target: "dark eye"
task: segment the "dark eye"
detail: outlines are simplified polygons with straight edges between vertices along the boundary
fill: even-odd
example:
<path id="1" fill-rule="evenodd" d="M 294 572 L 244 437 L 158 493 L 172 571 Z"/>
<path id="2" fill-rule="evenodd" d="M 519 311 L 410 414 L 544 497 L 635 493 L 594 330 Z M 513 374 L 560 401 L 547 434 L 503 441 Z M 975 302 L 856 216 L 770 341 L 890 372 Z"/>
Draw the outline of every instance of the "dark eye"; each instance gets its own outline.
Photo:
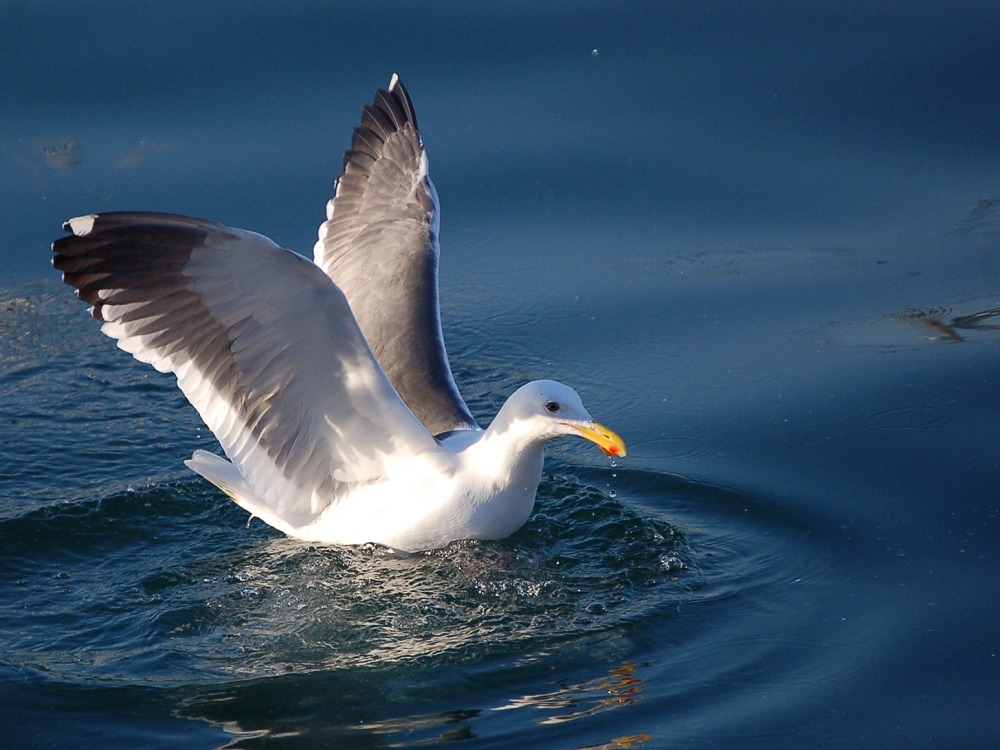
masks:
<path id="1" fill-rule="evenodd" d="M 552 401 L 548 401 L 545 405 L 546 410 L 552 413 L 558 412 L 561 408 L 558 402 Z"/>

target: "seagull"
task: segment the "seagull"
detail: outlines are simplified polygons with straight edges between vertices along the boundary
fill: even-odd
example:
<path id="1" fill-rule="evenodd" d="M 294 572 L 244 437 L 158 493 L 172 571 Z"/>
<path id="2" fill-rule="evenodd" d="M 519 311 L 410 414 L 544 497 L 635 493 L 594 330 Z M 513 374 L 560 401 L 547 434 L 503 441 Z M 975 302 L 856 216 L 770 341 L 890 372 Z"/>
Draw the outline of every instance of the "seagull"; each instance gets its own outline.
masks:
<path id="1" fill-rule="evenodd" d="M 69 234 L 53 242 L 53 263 L 118 347 L 160 371 L 173 374 L 180 389 L 216 437 L 226 457 L 198 449 L 185 464 L 220 489 L 247 512 L 289 536 L 316 543 L 346 545 L 373 543 L 408 552 L 435 549 L 463 539 L 498 540 L 515 533 L 529 518 L 541 478 L 545 442 L 564 435 L 590 439 L 607 455 L 624 458 L 627 450 L 621 436 L 592 419 L 575 390 L 552 380 L 531 381 L 514 391 L 485 430 L 478 425 L 457 389 L 445 351 L 438 301 L 439 207 L 410 96 L 395 74 L 386 89 L 378 89 L 371 105 L 364 106 L 310 260 L 257 233 L 191 217 L 152 212 L 116 212 L 78 216 L 62 225 Z"/>

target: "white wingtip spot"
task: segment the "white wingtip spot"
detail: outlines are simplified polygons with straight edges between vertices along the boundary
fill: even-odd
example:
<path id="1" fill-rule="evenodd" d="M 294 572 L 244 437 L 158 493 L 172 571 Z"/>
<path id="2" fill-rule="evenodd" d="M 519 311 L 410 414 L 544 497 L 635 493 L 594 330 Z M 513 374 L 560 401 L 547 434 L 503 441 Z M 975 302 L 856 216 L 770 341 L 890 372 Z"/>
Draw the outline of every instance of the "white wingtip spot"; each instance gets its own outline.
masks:
<path id="1" fill-rule="evenodd" d="M 395 88 L 399 80 L 398 74 L 393 73 L 390 80 L 389 87 L 388 86 L 389 91 L 393 91 Z"/>
<path id="2" fill-rule="evenodd" d="M 75 236 L 83 236 L 87 235 L 92 231 L 97 215 L 92 214 L 73 218 L 67 221 L 64 227 L 72 231 Z"/>

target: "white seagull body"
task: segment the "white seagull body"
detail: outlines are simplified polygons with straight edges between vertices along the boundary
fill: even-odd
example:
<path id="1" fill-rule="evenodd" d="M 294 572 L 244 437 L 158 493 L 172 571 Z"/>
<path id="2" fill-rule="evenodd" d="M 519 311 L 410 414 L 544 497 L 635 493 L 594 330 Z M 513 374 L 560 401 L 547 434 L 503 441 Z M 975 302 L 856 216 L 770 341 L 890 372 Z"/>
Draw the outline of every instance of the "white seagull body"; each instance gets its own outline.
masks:
<path id="1" fill-rule="evenodd" d="M 114 213 L 76 217 L 63 226 L 71 234 L 54 242 L 54 264 L 122 350 L 177 378 L 178 385 L 219 441 L 228 459 L 200 450 L 186 463 L 253 515 L 289 535 L 309 541 L 340 544 L 377 543 L 407 551 L 437 548 L 459 539 L 501 539 L 515 532 L 529 517 L 541 475 L 545 441 L 561 435 L 585 436 L 609 455 L 625 456 L 623 440 L 591 418 L 574 390 L 555 381 L 535 381 L 521 387 L 505 403 L 487 430 L 479 428 L 456 388 L 443 346 L 437 294 L 438 207 L 410 98 L 395 75 L 387 90 L 380 89 L 357 127 L 310 262 L 260 235 L 193 218 L 157 213 Z"/>

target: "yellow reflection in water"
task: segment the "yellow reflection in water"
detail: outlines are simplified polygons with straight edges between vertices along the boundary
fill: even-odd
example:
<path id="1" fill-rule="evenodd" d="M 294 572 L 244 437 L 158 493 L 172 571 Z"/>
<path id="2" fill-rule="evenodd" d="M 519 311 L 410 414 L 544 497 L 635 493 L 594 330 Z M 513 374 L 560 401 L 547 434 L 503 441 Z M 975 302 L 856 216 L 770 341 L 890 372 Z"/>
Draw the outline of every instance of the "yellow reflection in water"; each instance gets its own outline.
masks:
<path id="1" fill-rule="evenodd" d="M 561 711 L 539 720 L 540 724 L 560 724 L 634 704 L 641 700 L 642 679 L 636 676 L 636 667 L 629 662 L 610 670 L 608 674 L 585 682 L 566 686 L 552 692 L 523 696 L 493 710 L 505 710 L 524 708 Z M 601 745 L 601 747 L 628 747 L 628 745 L 612 745 Z M 637 735 L 632 738 L 619 738 L 631 741 L 646 735 Z"/>

